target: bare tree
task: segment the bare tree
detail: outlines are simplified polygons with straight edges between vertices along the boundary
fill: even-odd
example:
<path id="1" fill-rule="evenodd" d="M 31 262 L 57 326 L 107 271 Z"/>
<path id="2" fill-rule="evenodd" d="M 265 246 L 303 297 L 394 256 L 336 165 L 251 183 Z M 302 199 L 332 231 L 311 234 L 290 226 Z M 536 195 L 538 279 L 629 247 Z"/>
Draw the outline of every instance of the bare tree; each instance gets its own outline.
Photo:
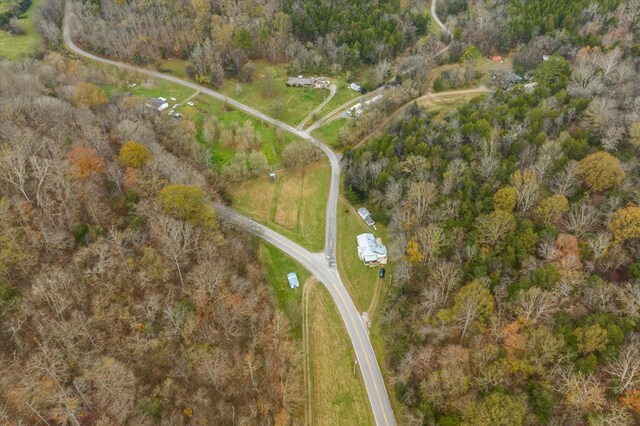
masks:
<path id="1" fill-rule="evenodd" d="M 606 371 L 616 379 L 614 386 L 616 393 L 621 394 L 626 390 L 637 386 L 640 382 L 640 349 L 636 343 L 626 343 L 616 358 L 609 361 Z"/>

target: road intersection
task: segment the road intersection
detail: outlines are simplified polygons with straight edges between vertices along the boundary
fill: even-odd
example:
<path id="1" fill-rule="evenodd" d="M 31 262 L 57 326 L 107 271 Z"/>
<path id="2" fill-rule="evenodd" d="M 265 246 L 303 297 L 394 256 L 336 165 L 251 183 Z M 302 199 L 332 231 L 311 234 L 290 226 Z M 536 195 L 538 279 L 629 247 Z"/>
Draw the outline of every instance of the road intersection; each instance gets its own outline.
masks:
<path id="1" fill-rule="evenodd" d="M 252 232 L 286 253 L 307 268 L 328 290 L 337 306 L 351 340 L 362 375 L 374 416 L 377 425 L 395 425 L 396 423 L 390 401 L 377 359 L 369 338 L 368 331 L 336 268 L 336 232 L 337 210 L 340 180 L 340 163 L 338 155 L 322 142 L 305 132 L 273 118 L 233 99 L 201 85 L 169 75 L 101 57 L 85 51 L 75 44 L 71 36 L 70 21 L 75 18 L 67 5 L 63 27 L 63 38 L 68 48 L 79 55 L 97 62 L 113 66 L 187 87 L 224 102 L 231 106 L 306 140 L 319 147 L 329 159 L 332 172 L 330 190 L 326 210 L 326 225 L 325 248 L 324 253 L 312 253 L 281 235 L 221 204 L 214 205 L 222 220 L 226 220 Z"/>

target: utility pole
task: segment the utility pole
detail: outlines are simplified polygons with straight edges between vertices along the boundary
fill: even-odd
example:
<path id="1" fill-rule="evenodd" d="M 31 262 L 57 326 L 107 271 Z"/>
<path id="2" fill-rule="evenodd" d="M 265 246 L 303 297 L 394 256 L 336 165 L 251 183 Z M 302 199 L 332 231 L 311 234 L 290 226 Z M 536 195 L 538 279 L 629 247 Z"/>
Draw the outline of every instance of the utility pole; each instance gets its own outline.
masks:
<path id="1" fill-rule="evenodd" d="M 358 359 L 354 360 L 354 364 L 353 375 L 354 377 L 356 372 L 356 367 L 358 363 L 357 360 Z"/>

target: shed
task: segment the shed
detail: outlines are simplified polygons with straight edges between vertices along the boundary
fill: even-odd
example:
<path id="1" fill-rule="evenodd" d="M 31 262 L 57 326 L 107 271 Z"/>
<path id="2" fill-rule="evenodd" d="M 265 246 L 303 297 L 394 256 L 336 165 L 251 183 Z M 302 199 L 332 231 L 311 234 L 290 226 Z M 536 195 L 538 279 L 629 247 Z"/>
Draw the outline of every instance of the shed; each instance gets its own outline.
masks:
<path id="1" fill-rule="evenodd" d="M 355 91 L 360 92 L 362 88 L 360 88 L 362 87 L 354 82 L 352 82 L 351 84 L 350 82 L 349 88 Z"/>
<path id="2" fill-rule="evenodd" d="M 154 109 L 157 111 L 162 111 L 167 108 L 169 107 L 169 105 L 164 98 L 148 98 L 145 102 L 145 106 L 149 108 Z"/>
<path id="3" fill-rule="evenodd" d="M 295 289 L 299 287 L 299 281 L 296 273 L 294 272 L 290 272 L 292 273 L 287 274 L 287 278 L 290 286 L 292 289 Z"/>
<path id="4" fill-rule="evenodd" d="M 494 62 L 501 64 L 504 62 L 503 58 L 499 55 L 494 55 L 489 58 Z"/>
<path id="5" fill-rule="evenodd" d="M 365 223 L 369 226 L 374 226 L 376 222 L 372 219 L 371 214 L 365 207 L 362 207 L 358 209 L 358 213 L 359 215 Z"/>

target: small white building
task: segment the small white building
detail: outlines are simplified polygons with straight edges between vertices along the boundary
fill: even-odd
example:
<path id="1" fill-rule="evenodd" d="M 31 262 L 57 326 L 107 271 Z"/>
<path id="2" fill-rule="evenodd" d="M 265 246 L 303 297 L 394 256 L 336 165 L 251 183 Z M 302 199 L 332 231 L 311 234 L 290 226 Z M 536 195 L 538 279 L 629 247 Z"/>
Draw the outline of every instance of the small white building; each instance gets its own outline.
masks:
<path id="1" fill-rule="evenodd" d="M 366 265 L 373 267 L 379 265 L 383 265 L 387 263 L 387 248 L 382 243 L 381 238 L 375 238 L 373 234 L 369 233 L 365 233 L 357 236 L 358 252 L 358 256 L 364 263 Z"/>
<path id="2" fill-rule="evenodd" d="M 365 207 L 362 207 L 358 209 L 358 213 L 359 215 L 365 223 L 369 226 L 374 226 L 376 222 L 372 219 L 371 214 Z"/>
<path id="3" fill-rule="evenodd" d="M 352 82 L 351 84 L 350 82 L 349 88 L 355 91 L 360 92 L 362 88 L 360 88 L 362 87 L 354 82 Z"/>

